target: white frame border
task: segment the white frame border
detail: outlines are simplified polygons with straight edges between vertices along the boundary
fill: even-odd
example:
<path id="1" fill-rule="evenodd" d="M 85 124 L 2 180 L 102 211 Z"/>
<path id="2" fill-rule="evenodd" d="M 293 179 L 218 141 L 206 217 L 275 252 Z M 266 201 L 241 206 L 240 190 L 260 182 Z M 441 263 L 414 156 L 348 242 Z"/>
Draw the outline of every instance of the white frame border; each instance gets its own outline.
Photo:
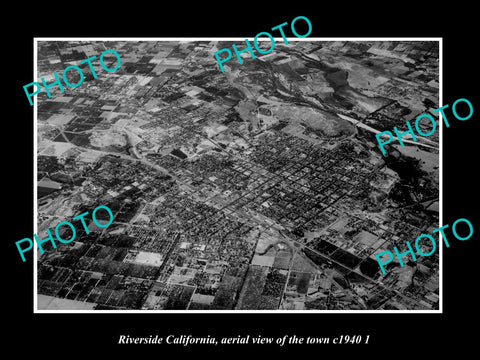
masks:
<path id="1" fill-rule="evenodd" d="M 253 313 L 260 314 L 348 314 L 417 314 L 421 313 L 432 314 L 443 314 L 443 242 L 439 242 L 439 310 L 433 310 L 49 310 L 37 308 L 38 264 L 38 248 L 34 250 L 33 313 L 38 314 L 48 313 L 53 314 L 64 313 L 117 314 L 196 314 L 200 313 L 209 314 L 249 314 Z M 188 42 L 197 41 L 243 41 L 247 39 L 252 42 L 254 38 L 233 37 L 125 37 L 42 37 L 33 39 L 34 53 L 33 81 L 38 81 L 37 65 L 38 57 L 38 41 L 44 41 L 166 41 Z M 439 107 L 443 106 L 443 37 L 326 37 L 319 37 L 293 38 L 287 37 L 288 41 L 354 41 L 358 42 L 365 41 L 439 41 Z M 34 114 L 34 162 L 33 166 L 34 174 L 34 233 L 37 233 L 38 208 L 37 197 L 37 96 L 36 94 L 33 108 Z M 443 163 L 442 157 L 443 149 L 443 121 L 439 121 L 439 207 L 439 226 L 443 226 L 443 183 L 442 179 Z M 275 41 L 283 38 L 274 37 Z M 223 74 L 219 70 L 219 75 Z"/>

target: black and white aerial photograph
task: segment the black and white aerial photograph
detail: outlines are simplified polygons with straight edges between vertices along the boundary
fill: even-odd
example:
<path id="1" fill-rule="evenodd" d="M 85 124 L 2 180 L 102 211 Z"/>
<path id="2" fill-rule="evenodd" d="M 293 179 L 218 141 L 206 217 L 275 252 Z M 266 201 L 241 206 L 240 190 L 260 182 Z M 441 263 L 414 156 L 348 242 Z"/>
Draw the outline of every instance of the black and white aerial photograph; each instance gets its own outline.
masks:
<path id="1" fill-rule="evenodd" d="M 478 202 L 479 71 L 476 50 L 478 27 L 474 5 L 459 1 L 447 7 L 427 2 L 257 2 L 143 2 L 78 4 L 53 1 L 45 3 L 15 3 L 3 23 L 3 158 L 3 292 L 5 333 L 2 338 L 6 353 L 35 349 L 35 357 L 54 359 L 66 357 L 151 360 L 215 359 L 274 360 L 362 360 L 373 356 L 439 358 L 450 352 L 475 353 L 478 335 L 469 324 L 475 322 L 480 228 Z"/>
<path id="2" fill-rule="evenodd" d="M 37 235 L 42 238 L 59 223 L 104 205 L 111 209 L 114 221 L 107 227 L 98 227 L 86 216 L 86 232 L 78 221 L 75 240 L 67 244 L 43 244 L 44 253 L 36 252 L 37 310 L 196 311 L 330 312 L 341 311 L 439 311 L 441 265 L 438 251 L 427 257 L 393 259 L 382 274 L 375 255 L 385 251 L 408 251 L 404 244 L 439 227 L 440 151 L 438 115 L 434 135 L 390 144 L 384 156 L 374 135 L 384 131 L 408 131 L 406 122 L 439 107 L 441 58 L 438 39 L 428 40 L 326 40 L 289 38 L 288 46 L 278 40 L 272 53 L 251 55 L 244 51 L 240 65 L 231 46 L 245 48 L 245 40 L 191 39 L 100 40 L 41 39 L 36 42 L 37 76 L 53 83 L 53 73 L 61 74 L 69 65 L 81 67 L 84 81 L 78 87 L 50 87 L 51 98 L 44 90 L 36 96 Z M 109 48 L 118 54 L 122 62 L 114 72 L 103 71 L 97 58 Z M 213 53 L 227 47 L 234 55 L 220 67 Z M 118 59 L 110 53 L 102 59 L 107 68 L 114 68 Z M 423 133 L 433 132 L 430 121 L 420 123 Z M 79 84 L 79 74 L 72 70 L 67 81 Z M 91 64 L 97 75 L 82 60 L 97 55 Z M 62 227 L 59 236 L 69 239 L 68 227 Z M 421 251 L 429 254 L 432 244 L 425 242 Z M 259 45 L 270 48 L 268 39 Z"/>

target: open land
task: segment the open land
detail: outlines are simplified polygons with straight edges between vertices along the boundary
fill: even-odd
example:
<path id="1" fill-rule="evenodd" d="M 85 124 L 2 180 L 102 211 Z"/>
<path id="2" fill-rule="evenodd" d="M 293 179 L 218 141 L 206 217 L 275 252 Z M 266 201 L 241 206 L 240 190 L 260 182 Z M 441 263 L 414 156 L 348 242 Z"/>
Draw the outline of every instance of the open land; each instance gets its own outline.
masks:
<path id="1" fill-rule="evenodd" d="M 51 100 L 43 92 L 37 96 L 38 236 L 63 221 L 103 204 L 114 212 L 113 224 L 104 230 L 88 223 L 90 235 L 79 229 L 74 242 L 47 249 L 38 259 L 39 309 L 160 310 L 431 310 L 439 308 L 439 254 L 400 266 L 395 260 L 383 276 L 374 254 L 401 246 L 438 225 L 439 171 L 438 134 L 404 147 L 392 146 L 385 158 L 380 152 L 374 134 L 396 126 L 405 132 L 405 122 L 439 107 L 439 56 L 438 41 L 290 41 L 288 46 L 277 45 L 271 54 L 238 63 L 233 59 L 225 64 L 225 74 L 220 71 L 212 54 L 232 41 L 38 41 L 38 77 L 46 76 L 110 48 L 121 54 L 122 66 L 113 73 L 98 72 L 98 78 L 86 76 L 83 85 L 60 92 L 51 87 Z"/>

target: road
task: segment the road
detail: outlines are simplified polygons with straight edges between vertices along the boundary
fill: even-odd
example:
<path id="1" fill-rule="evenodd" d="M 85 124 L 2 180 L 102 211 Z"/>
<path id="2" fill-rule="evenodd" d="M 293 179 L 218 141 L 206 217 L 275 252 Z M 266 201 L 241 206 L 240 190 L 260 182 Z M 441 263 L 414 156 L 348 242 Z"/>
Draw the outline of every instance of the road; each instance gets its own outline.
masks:
<path id="1" fill-rule="evenodd" d="M 339 117 L 352 123 L 356 126 L 360 127 L 376 134 L 380 133 L 380 131 L 374 128 L 364 124 L 358 120 L 352 118 L 342 114 L 335 114 Z M 423 138 L 420 140 L 425 141 L 435 145 L 437 146 L 433 146 L 425 144 L 419 141 L 407 140 L 402 140 L 403 143 L 407 143 L 418 146 L 422 146 L 438 150 L 438 144 L 430 140 Z M 398 137 L 393 137 L 397 138 L 398 141 Z"/>

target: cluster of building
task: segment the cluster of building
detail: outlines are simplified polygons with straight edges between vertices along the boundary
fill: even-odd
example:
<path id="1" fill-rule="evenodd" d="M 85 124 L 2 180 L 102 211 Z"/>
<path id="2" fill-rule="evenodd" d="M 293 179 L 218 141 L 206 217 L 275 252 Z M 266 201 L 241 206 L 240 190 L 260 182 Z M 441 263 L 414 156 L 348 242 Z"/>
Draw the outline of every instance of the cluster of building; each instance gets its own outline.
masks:
<path id="1" fill-rule="evenodd" d="M 38 185 L 49 190 L 39 192 L 39 230 L 58 220 L 61 211 L 76 213 L 103 203 L 114 212 L 114 221 L 104 232 L 94 231 L 58 248 L 46 251 L 39 259 L 38 286 L 40 295 L 70 300 L 65 306 L 89 303 L 94 309 L 203 309 L 438 309 L 438 257 L 434 255 L 404 268 L 394 264 L 386 276 L 380 272 L 374 256 L 436 225 L 439 216 L 429 202 L 438 197 L 438 181 L 418 170 L 421 163 L 401 155 L 384 160 L 375 143 L 373 135 L 333 115 L 333 112 L 368 122 L 386 101 L 361 94 L 363 90 L 383 92 L 390 80 L 400 81 L 411 73 L 388 69 L 379 76 L 367 63 L 372 56 L 380 67 L 392 61 L 427 67 L 435 53 L 429 43 L 408 49 L 415 55 L 410 62 L 400 57 L 399 44 L 335 42 L 295 42 L 255 61 L 248 60 L 228 75 L 219 72 L 212 52 L 226 44 L 207 41 L 185 42 L 140 42 L 116 41 L 105 44 L 119 52 L 123 65 L 108 77 L 98 78 L 50 99 L 38 97 Z M 106 46 L 96 42 L 40 42 L 39 72 L 65 67 Z M 359 91 L 355 96 L 336 85 L 352 61 L 370 80 L 371 85 L 353 83 L 361 78 L 352 76 L 349 85 Z M 414 77 L 390 97 L 398 102 L 403 88 L 420 87 L 425 79 Z M 321 58 L 331 59 L 337 56 L 340 69 L 318 64 Z"/>

